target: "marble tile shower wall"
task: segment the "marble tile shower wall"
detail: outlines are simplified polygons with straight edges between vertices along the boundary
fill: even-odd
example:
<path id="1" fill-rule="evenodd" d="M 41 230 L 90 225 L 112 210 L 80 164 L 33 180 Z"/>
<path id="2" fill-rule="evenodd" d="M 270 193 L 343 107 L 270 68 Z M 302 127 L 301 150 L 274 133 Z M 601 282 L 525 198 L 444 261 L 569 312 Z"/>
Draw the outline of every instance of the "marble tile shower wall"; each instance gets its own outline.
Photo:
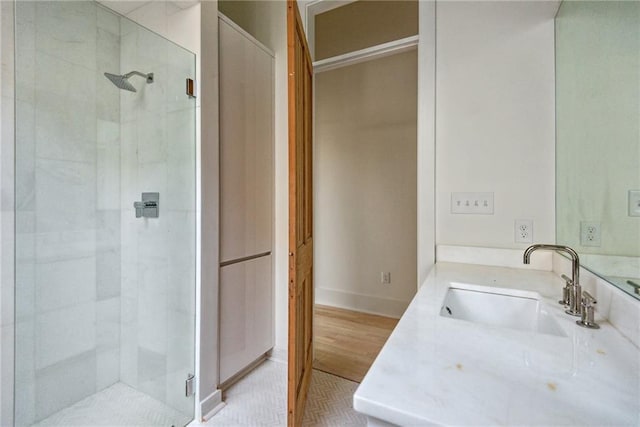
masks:
<path id="1" fill-rule="evenodd" d="M 16 372 L 16 425 L 28 425 L 118 381 L 120 376 L 120 201 L 119 92 L 101 75 L 106 69 L 119 70 L 119 19 L 91 2 L 18 2 L 16 6 L 17 25 L 16 128 Z"/>
<path id="2" fill-rule="evenodd" d="M 14 324 L 14 248 L 15 244 L 14 227 L 14 117 L 14 44 L 14 11 L 12 2 L 0 2 L 0 118 L 0 230 L 0 392 L 0 426 L 13 425 L 13 406 Z"/>
<path id="3" fill-rule="evenodd" d="M 121 381 L 187 414 L 193 412 L 193 401 L 184 396 L 184 382 L 194 366 L 195 304 L 195 119 L 194 100 L 187 97 L 184 90 L 186 77 L 195 78 L 195 60 L 193 54 L 124 19 L 121 23 L 121 69 L 154 73 L 154 83 L 146 84 L 143 79 L 132 80 L 138 93 L 121 91 L 121 222 L 122 268 Z M 160 214 L 158 219 L 136 219 L 131 204 L 140 198 L 142 192 L 160 192 Z"/>
<path id="4" fill-rule="evenodd" d="M 193 400 L 184 397 L 184 382 L 194 365 L 195 302 L 195 102 L 184 94 L 184 77 L 195 77 L 194 55 L 92 2 L 17 2 L 16 151 L 16 285 L 16 425 L 30 425 L 120 380 L 187 414 L 193 413 Z M 119 90 L 103 76 L 103 72 L 124 73 L 133 70 L 155 73 L 155 83 L 148 85 L 140 78 L 131 78 L 138 93 Z M 160 218 L 136 219 L 132 204 L 145 191 L 160 191 Z"/>

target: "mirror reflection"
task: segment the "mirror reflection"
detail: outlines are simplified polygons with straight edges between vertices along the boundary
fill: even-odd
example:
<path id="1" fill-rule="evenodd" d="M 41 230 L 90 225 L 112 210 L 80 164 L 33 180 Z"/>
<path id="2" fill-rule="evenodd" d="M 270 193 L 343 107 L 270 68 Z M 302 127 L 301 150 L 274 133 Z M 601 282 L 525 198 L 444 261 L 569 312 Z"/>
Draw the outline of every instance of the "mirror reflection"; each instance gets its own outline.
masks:
<path id="1" fill-rule="evenodd" d="M 625 291 L 640 299 L 640 2 L 610 1 L 597 2 L 583 1 L 563 1 L 556 18 L 557 202 L 557 243 L 570 246 L 578 251 L 583 265 Z"/>

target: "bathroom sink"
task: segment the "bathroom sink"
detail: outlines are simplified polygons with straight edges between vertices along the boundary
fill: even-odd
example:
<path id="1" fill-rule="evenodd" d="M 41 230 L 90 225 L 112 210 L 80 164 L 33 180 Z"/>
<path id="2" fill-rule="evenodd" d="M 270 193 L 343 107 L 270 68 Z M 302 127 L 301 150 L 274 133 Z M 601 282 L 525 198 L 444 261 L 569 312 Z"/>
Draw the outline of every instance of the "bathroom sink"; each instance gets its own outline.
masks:
<path id="1" fill-rule="evenodd" d="M 539 297 L 534 293 L 506 289 L 492 288 L 485 288 L 478 286 L 469 285 L 465 287 L 450 287 L 447 292 L 443 301 L 440 315 L 481 324 L 549 335 L 566 336 L 544 302 L 540 301 Z"/>

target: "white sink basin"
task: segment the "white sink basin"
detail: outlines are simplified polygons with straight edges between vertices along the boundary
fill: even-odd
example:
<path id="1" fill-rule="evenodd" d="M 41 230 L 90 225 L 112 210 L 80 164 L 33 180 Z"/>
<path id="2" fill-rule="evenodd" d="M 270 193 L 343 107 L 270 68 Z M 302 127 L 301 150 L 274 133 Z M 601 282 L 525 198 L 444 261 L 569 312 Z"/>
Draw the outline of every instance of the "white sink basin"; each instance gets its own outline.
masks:
<path id="1" fill-rule="evenodd" d="M 447 290 L 439 315 L 487 325 L 538 333 L 560 336 L 566 336 L 544 303 L 540 300 L 538 295 L 530 292 L 496 288 L 489 288 L 471 285 L 459 285 L 455 284 Z"/>

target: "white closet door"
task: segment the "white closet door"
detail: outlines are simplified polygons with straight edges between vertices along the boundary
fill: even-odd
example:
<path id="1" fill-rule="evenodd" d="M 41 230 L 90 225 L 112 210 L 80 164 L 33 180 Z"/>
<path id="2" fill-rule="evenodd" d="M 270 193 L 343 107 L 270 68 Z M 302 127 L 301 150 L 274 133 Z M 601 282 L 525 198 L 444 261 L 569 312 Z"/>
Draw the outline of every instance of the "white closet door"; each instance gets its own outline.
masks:
<path id="1" fill-rule="evenodd" d="M 271 251 L 272 245 L 273 201 L 273 58 L 245 35 L 222 20 L 220 26 L 220 128 L 221 242 L 221 261 L 228 261 Z"/>
<path id="2" fill-rule="evenodd" d="M 273 150 L 274 132 L 273 117 L 274 95 L 273 86 L 274 78 L 273 57 L 247 35 L 224 20 L 220 20 L 220 183 L 220 216 L 221 260 L 223 264 L 220 270 L 220 382 L 224 383 L 268 351 L 274 346 L 274 298 L 272 268 L 272 256 L 268 255 L 243 261 L 244 258 L 258 256 L 272 251 L 273 207 Z"/>
<path id="3" fill-rule="evenodd" d="M 267 256 L 230 265 L 221 268 L 220 284 L 220 383 L 225 382 L 273 347 L 274 342 L 273 305 L 274 299 L 272 281 L 272 256 Z"/>

